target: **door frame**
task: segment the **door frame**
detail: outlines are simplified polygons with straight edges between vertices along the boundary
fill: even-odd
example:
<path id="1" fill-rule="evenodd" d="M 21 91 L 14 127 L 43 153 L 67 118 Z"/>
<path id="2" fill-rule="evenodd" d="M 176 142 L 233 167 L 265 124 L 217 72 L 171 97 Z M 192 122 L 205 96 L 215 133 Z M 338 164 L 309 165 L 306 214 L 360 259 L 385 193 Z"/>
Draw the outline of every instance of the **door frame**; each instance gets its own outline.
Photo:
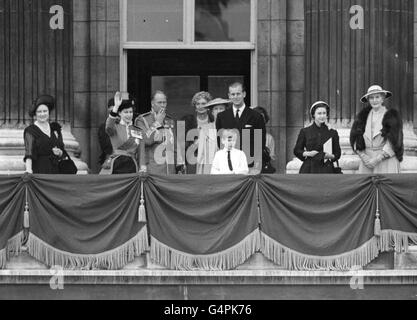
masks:
<path id="1" fill-rule="evenodd" d="M 257 33 L 257 0 L 251 0 L 251 16 L 250 27 L 251 33 L 249 42 L 194 42 L 194 0 L 184 0 L 184 26 L 183 30 L 184 34 L 184 42 L 180 43 L 164 42 L 127 42 L 127 0 L 122 0 L 119 3 L 120 19 L 120 90 L 127 91 L 128 85 L 128 50 L 133 49 L 170 49 L 209 50 L 250 50 L 251 54 L 250 73 L 251 100 L 250 102 L 251 106 L 258 106 L 258 64 Z"/>

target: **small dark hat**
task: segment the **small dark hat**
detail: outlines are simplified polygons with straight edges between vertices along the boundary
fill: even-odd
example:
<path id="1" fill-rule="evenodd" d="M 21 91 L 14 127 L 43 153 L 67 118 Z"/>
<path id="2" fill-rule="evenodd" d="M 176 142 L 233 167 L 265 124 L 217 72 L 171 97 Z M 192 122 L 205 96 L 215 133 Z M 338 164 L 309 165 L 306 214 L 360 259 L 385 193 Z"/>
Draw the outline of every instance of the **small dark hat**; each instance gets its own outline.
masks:
<path id="1" fill-rule="evenodd" d="M 55 100 L 52 96 L 48 95 L 40 95 L 33 101 L 31 111 L 30 109 L 29 114 L 32 118 L 33 117 L 36 115 L 36 111 L 40 105 L 45 105 L 48 107 L 49 111 L 50 112 L 55 109 Z"/>
<path id="2" fill-rule="evenodd" d="M 118 112 L 120 112 L 124 110 L 124 109 L 128 109 L 131 108 L 135 109 L 136 104 L 134 99 L 130 99 L 128 100 L 123 100 L 121 105 L 118 110 Z"/>

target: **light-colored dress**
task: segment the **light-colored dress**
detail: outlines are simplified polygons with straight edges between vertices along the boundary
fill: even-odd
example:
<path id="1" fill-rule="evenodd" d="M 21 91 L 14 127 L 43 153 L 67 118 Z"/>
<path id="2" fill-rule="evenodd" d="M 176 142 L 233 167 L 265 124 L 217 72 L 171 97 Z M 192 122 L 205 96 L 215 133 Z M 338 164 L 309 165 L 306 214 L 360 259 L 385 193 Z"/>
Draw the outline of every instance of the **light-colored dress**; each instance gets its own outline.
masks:
<path id="1" fill-rule="evenodd" d="M 382 136 L 381 130 L 383 129 L 382 121 L 387 110 L 384 106 L 377 112 L 371 110 L 368 116 L 364 136 L 365 144 L 366 148 L 363 152 L 371 158 L 373 158 L 382 153 L 389 158 L 384 160 L 373 169 L 368 169 L 362 161 L 360 163 L 358 173 L 363 174 L 379 174 L 400 173 L 400 163 L 396 156 L 391 144 L 387 139 L 386 142 Z"/>
<path id="2" fill-rule="evenodd" d="M 213 162 L 214 157 L 218 149 L 217 144 L 217 133 L 216 126 L 214 122 L 208 123 L 201 126 L 199 133 L 198 147 L 197 164 L 197 174 L 210 174 Z"/>
<path id="3" fill-rule="evenodd" d="M 266 136 L 266 146 L 269 150 L 270 154 L 269 154 L 272 160 L 274 160 L 276 159 L 275 150 L 275 141 L 273 136 L 269 133 L 267 133 Z"/>

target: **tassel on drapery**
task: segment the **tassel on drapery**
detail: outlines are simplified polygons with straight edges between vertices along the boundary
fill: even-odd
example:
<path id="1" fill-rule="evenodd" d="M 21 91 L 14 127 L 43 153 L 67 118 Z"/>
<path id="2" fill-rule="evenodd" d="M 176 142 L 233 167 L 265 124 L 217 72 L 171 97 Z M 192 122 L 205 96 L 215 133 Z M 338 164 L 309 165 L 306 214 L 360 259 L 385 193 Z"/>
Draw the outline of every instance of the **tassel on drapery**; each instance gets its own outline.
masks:
<path id="1" fill-rule="evenodd" d="M 25 188 L 25 202 L 24 219 L 23 225 L 25 229 L 28 229 L 30 226 L 29 210 L 28 199 L 28 194 L 27 185 Z"/>
<path id="2" fill-rule="evenodd" d="M 144 196 L 144 184 L 142 180 L 141 181 L 141 197 L 140 204 L 138 212 L 138 222 L 145 223 L 147 222 L 146 215 L 145 203 Z"/>
<path id="3" fill-rule="evenodd" d="M 49 266 L 60 266 L 66 269 L 78 269 L 89 270 L 94 269 L 113 270 L 117 270 L 122 268 L 149 249 L 147 228 L 143 227 L 136 236 L 124 244 L 112 250 L 98 254 L 84 255 L 65 252 L 55 248 L 48 244 L 31 233 L 29 234 L 29 238 L 27 243 L 28 251 L 31 256 Z"/>
<path id="4" fill-rule="evenodd" d="M 326 271 L 348 271 L 355 267 L 360 266 L 362 267 L 368 264 L 377 257 L 379 253 L 377 236 L 372 238 L 362 246 L 354 250 L 339 255 L 331 256 L 315 256 L 303 254 L 293 250 L 281 244 L 267 235 L 261 232 L 261 251 L 265 257 L 288 270 L 303 271 L 321 270 Z"/>
<path id="5" fill-rule="evenodd" d="M 377 186 L 376 189 L 376 209 L 376 213 L 374 225 L 374 235 L 378 237 L 382 236 L 381 235 L 381 223 L 380 219 L 379 202 L 379 190 Z"/>
<path id="6" fill-rule="evenodd" d="M 208 255 L 194 255 L 185 253 L 174 249 L 152 237 L 151 242 L 150 256 L 153 261 L 170 269 L 175 270 L 179 270 L 190 271 L 194 270 L 205 271 L 214 271 L 231 270 L 242 264 L 250 258 L 255 252 L 259 251 L 260 245 L 260 232 L 258 228 L 238 244 L 224 251 Z"/>

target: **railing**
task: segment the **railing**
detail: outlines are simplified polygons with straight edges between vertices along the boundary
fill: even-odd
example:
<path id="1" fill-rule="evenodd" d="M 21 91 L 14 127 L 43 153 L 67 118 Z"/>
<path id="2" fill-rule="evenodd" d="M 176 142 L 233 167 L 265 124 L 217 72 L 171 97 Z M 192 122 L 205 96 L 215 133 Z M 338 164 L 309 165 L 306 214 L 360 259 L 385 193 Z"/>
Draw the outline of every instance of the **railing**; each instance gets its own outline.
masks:
<path id="1" fill-rule="evenodd" d="M 121 269 L 136 258 L 145 254 L 153 261 L 169 269 L 184 270 L 231 270 L 242 264 L 256 253 L 260 253 L 270 260 L 288 270 L 346 270 L 367 265 L 381 253 L 394 250 L 398 252 L 407 251 L 409 242 L 417 242 L 417 196 L 416 175 L 363 176 L 359 175 L 295 175 L 241 176 L 168 176 L 136 175 L 104 176 L 68 176 L 22 175 L 0 177 L 0 265 L 3 269 L 12 256 L 21 253 L 23 249 L 31 256 L 48 266 L 59 266 L 72 269 Z"/>

